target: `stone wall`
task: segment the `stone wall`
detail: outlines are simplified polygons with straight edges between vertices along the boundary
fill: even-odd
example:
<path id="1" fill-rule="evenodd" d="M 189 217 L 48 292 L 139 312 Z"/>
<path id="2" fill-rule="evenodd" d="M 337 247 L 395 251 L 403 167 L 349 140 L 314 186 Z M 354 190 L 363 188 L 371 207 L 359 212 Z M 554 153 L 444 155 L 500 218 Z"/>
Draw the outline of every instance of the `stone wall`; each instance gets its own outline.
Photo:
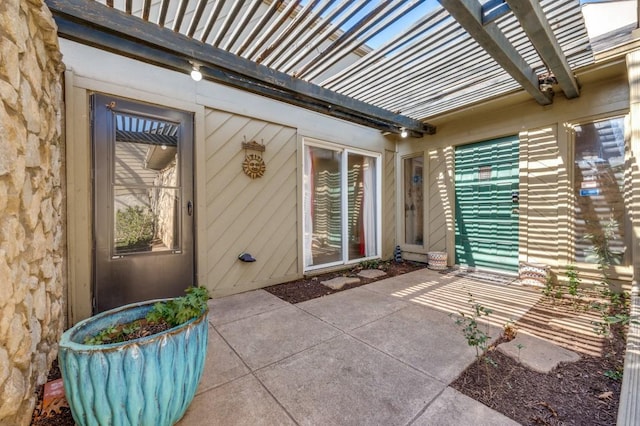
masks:
<path id="1" fill-rule="evenodd" d="M 176 158 L 173 161 L 170 166 L 159 172 L 154 182 L 154 186 L 159 189 L 158 193 L 151 202 L 153 211 L 157 219 L 156 228 L 156 236 L 161 239 L 166 248 L 174 249 L 178 232 L 177 227 L 177 216 L 179 205 L 176 196 L 176 192 L 173 188 L 177 185 L 177 174 L 178 170 Z"/>
<path id="2" fill-rule="evenodd" d="M 0 380 L 0 425 L 29 425 L 36 400 L 36 387 L 46 381 L 48 371 L 57 354 L 57 343 L 64 326 L 65 244 L 63 169 L 64 154 L 61 134 L 62 98 L 61 73 L 63 69 L 54 20 L 42 0 L 0 0 Z"/>

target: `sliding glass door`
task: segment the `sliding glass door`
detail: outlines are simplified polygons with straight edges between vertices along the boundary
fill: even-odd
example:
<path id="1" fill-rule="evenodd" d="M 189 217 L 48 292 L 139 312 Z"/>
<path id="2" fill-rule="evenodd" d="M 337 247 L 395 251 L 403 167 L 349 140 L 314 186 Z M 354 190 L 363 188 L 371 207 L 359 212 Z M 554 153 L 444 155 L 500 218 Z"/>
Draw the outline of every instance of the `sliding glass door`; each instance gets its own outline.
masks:
<path id="1" fill-rule="evenodd" d="M 369 154 L 342 148 L 307 144 L 304 148 L 304 210 L 303 214 L 304 232 L 304 265 L 306 270 L 321 267 L 356 262 L 362 259 L 380 257 L 380 207 L 379 156 Z"/>

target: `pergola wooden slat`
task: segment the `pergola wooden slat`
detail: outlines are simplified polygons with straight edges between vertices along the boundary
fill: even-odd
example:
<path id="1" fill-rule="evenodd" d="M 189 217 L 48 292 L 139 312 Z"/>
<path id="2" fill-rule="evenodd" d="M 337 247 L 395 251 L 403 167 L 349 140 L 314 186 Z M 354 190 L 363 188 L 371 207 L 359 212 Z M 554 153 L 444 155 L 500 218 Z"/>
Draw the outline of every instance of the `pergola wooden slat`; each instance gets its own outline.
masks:
<path id="1" fill-rule="evenodd" d="M 572 70 L 593 63 L 593 57 L 578 0 L 442 0 L 438 3 L 422 0 L 366 0 L 355 2 L 343 0 L 133 0 L 115 2 L 108 0 L 46 0 L 59 24 L 61 36 L 171 69 L 189 73 L 192 61 L 200 65 L 205 78 L 386 131 L 397 132 L 404 126 L 413 136 L 434 132 L 434 127 L 423 123 L 437 115 L 523 89 L 542 105 L 552 102 L 552 90 L 540 90 L 540 82 L 551 73 L 568 99 L 579 95 L 579 87 Z"/>
<path id="2" fill-rule="evenodd" d="M 57 21 L 59 34 L 63 37 L 157 65 L 187 73 L 193 61 L 201 65 L 201 71 L 205 77 L 232 86 L 336 117 L 389 132 L 398 133 L 403 127 L 414 135 L 432 134 L 436 131 L 433 126 L 411 118 L 397 114 L 290 76 L 190 38 L 178 33 L 141 20 L 132 16 L 87 0 L 45 0 Z"/>

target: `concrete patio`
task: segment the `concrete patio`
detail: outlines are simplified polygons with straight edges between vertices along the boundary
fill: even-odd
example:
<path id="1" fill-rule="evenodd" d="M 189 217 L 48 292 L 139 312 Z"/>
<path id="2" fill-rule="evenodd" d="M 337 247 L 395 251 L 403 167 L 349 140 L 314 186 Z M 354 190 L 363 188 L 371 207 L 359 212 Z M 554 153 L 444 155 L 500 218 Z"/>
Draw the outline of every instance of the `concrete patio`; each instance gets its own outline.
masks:
<path id="1" fill-rule="evenodd" d="M 517 423 L 447 386 L 474 360 L 475 351 L 469 347 L 449 314 L 468 309 L 469 292 L 481 304 L 492 309 L 490 335 L 497 338 L 506 320 L 514 321 L 527 312 L 541 296 L 538 290 L 518 286 L 482 282 L 424 269 L 294 305 L 285 302 L 265 291 L 259 290 L 210 301 L 209 351 L 204 373 L 198 393 L 179 425 L 467 425 L 508 425 Z"/>

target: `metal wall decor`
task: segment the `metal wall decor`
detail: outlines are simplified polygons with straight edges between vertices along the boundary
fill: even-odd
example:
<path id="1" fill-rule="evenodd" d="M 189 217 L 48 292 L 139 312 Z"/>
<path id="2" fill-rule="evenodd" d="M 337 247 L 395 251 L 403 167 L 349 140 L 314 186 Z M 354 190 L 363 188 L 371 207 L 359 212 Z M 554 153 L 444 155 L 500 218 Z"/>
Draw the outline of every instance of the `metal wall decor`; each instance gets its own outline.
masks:
<path id="1" fill-rule="evenodd" d="M 266 149 L 264 144 L 255 141 L 247 142 L 245 136 L 242 146 L 245 150 L 245 158 L 242 164 L 243 172 L 252 179 L 259 178 L 263 176 L 266 170 L 266 166 L 261 154 L 266 150 Z M 257 153 L 248 153 L 248 151 L 254 151 Z"/>

